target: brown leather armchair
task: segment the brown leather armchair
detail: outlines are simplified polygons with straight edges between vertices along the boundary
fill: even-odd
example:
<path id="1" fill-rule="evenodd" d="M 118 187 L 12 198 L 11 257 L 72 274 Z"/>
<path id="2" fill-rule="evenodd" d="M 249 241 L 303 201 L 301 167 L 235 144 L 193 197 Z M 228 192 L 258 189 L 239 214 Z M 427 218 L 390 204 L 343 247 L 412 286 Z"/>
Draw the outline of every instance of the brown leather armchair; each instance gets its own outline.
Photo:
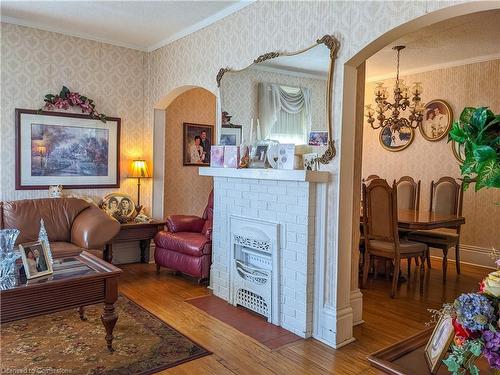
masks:
<path id="1" fill-rule="evenodd" d="M 112 239 L 120 231 L 120 224 L 96 206 L 81 199 L 71 198 L 47 198 L 43 199 L 32 199 L 0 202 L 0 229 L 13 228 L 21 230 L 16 243 L 37 241 L 40 227 L 40 218 L 44 220 L 45 227 L 49 238 L 51 251 L 54 257 L 60 257 L 79 253 L 85 250 L 101 258 L 103 257 L 103 249 L 106 243 Z"/>
<path id="2" fill-rule="evenodd" d="M 212 247 L 213 196 L 213 191 L 212 191 L 202 217 L 183 215 L 173 215 L 168 217 L 166 221 L 167 231 L 160 231 L 155 237 L 155 260 L 158 273 L 161 267 L 166 267 L 197 278 L 199 283 L 208 280 L 210 271 Z"/>

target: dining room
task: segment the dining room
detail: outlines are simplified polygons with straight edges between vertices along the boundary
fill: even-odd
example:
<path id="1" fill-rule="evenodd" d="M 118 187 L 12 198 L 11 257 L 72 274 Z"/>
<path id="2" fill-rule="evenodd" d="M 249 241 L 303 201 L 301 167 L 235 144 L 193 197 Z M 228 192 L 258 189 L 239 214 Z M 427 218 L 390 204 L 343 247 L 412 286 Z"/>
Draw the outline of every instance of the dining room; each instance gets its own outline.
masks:
<path id="1" fill-rule="evenodd" d="M 498 126 L 488 124 L 500 110 L 500 57 L 498 50 L 500 12 L 496 10 L 467 15 L 434 24 L 407 35 L 380 50 L 366 61 L 363 136 L 362 148 L 359 279 L 364 296 L 382 298 L 399 298 L 433 304 L 450 300 L 476 277 L 494 267 L 500 245 L 499 226 L 500 220 L 500 192 L 492 176 L 499 172 L 484 173 L 483 161 L 466 135 L 470 129 L 489 127 L 490 131 L 498 131 Z M 491 141 L 490 147 L 498 154 L 498 145 Z"/>

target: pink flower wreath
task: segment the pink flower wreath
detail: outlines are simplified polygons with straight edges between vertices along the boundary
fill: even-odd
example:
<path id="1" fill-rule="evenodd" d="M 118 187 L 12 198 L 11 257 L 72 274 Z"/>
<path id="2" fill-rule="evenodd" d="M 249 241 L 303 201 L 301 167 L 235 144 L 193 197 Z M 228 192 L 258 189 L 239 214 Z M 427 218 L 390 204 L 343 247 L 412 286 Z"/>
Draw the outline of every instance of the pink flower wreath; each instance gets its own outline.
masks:
<path id="1" fill-rule="evenodd" d="M 48 94 L 44 97 L 45 106 L 41 109 L 46 110 L 60 109 L 67 110 L 71 106 L 76 106 L 80 107 L 83 113 L 89 114 L 92 118 L 100 120 L 105 123 L 106 121 L 106 115 L 98 113 L 95 109 L 95 105 L 93 100 L 85 96 L 81 95 L 77 92 L 71 92 L 65 85 L 63 87 L 58 95 Z"/>

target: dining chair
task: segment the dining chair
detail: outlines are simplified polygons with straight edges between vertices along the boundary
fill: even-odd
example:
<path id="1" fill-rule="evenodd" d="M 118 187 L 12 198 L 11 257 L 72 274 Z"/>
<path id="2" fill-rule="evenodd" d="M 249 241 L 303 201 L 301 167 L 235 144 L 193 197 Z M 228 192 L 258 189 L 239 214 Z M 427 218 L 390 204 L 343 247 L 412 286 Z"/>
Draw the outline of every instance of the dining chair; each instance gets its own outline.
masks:
<path id="1" fill-rule="evenodd" d="M 408 176 L 402 176 L 398 181 L 394 180 L 393 187 L 396 187 L 397 192 L 398 204 L 398 208 L 401 209 L 418 210 L 420 203 L 420 193 L 421 181 L 416 182 L 412 177 Z"/>
<path id="2" fill-rule="evenodd" d="M 401 259 L 406 259 L 418 257 L 421 259 L 420 268 L 420 293 L 423 294 L 424 267 L 424 260 L 427 250 L 427 245 L 423 243 L 410 241 L 399 237 L 397 221 L 397 190 L 389 186 L 385 180 L 381 179 L 374 179 L 367 185 L 363 183 L 363 221 L 365 241 L 365 257 L 363 273 L 362 286 L 365 286 L 367 281 L 371 258 L 380 258 L 393 261 L 394 267 L 391 294 L 391 298 L 395 298 L 401 263 Z"/>
<path id="3" fill-rule="evenodd" d="M 463 184 L 458 184 L 453 177 L 446 176 L 440 178 L 437 182 L 431 181 L 430 212 L 439 214 L 462 216 L 463 194 Z M 460 274 L 460 237 L 461 225 L 452 228 L 452 232 L 444 230 L 429 230 L 415 231 L 408 234 L 408 239 L 424 243 L 433 248 L 443 249 L 443 262 L 442 266 L 443 272 L 443 282 L 446 281 L 447 267 L 447 256 L 450 248 L 455 247 L 455 252 L 456 268 L 457 274 Z"/>
<path id="4" fill-rule="evenodd" d="M 374 179 L 379 179 L 381 178 L 377 175 L 376 174 L 372 174 L 367 177 L 362 179 L 362 182 L 367 182 Z"/>

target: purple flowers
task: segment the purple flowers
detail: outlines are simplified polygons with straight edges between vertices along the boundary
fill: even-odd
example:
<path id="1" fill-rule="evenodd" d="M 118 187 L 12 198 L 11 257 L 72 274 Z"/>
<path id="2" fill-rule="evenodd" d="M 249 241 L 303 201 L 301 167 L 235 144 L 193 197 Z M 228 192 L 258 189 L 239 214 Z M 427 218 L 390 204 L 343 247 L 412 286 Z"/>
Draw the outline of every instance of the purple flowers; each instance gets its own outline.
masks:
<path id="1" fill-rule="evenodd" d="M 496 369 L 500 369 L 500 332 L 498 331 L 494 332 L 489 330 L 483 332 L 482 338 L 484 342 L 483 352 L 482 353 L 487 360 L 491 367 Z"/>
<path id="2" fill-rule="evenodd" d="M 470 293 L 468 294 L 463 294 L 455 300 L 454 305 L 458 322 L 465 328 L 473 332 L 481 330 L 487 327 L 490 322 L 493 321 L 495 317 L 494 312 L 494 308 L 488 298 L 483 295 L 476 293 Z"/>

